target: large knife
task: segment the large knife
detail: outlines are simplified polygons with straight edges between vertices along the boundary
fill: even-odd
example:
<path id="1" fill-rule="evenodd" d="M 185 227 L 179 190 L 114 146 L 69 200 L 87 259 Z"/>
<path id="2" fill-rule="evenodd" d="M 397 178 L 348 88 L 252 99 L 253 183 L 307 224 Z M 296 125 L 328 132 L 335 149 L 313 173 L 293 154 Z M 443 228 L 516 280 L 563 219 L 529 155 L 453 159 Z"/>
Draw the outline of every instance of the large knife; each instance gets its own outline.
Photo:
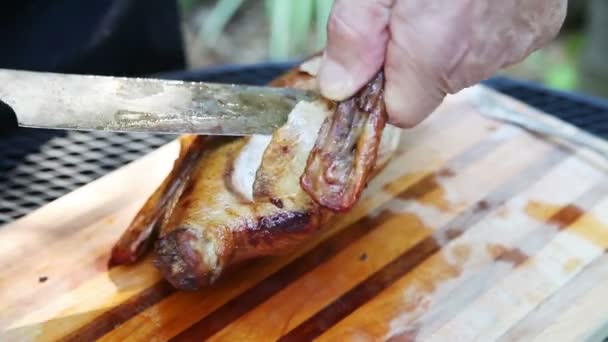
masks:
<path id="1" fill-rule="evenodd" d="M 212 135 L 234 135 L 269 134 L 286 122 L 289 113 L 298 101 L 314 99 L 318 94 L 296 89 L 209 83 L 186 82 L 155 79 L 63 74 L 0 69 L 0 100 L 13 107 L 19 126 L 54 129 L 101 130 L 123 132 L 146 132 L 180 134 L 185 133 Z"/>

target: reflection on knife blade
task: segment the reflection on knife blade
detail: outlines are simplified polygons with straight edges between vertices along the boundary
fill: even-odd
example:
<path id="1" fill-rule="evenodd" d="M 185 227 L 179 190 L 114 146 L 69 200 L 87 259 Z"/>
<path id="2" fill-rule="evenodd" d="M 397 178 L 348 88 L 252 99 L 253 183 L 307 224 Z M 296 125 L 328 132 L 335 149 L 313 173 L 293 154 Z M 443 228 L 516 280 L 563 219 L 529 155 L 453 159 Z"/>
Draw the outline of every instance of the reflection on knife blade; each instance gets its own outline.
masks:
<path id="1" fill-rule="evenodd" d="M 236 135 L 269 134 L 286 122 L 288 114 L 298 101 L 312 99 L 319 96 L 311 92 L 295 89 L 223 84 L 188 82 L 151 79 L 45 73 L 0 69 L 0 98 L 15 110 L 20 125 L 28 127 L 133 132 L 147 132 L 180 134 L 187 133 L 217 135 Z"/>

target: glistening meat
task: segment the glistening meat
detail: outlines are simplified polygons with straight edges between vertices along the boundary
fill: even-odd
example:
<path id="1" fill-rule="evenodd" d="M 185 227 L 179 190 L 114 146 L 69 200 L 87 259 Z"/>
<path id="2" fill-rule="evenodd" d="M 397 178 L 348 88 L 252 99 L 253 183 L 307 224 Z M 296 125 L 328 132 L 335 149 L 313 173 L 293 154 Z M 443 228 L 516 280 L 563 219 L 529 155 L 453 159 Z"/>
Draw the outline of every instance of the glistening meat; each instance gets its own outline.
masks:
<path id="1" fill-rule="evenodd" d="M 385 124 L 386 116 L 382 100 L 383 78 L 381 72 L 352 98 L 339 103 L 323 99 L 298 103 L 289 115 L 288 121 L 271 136 L 256 136 L 237 138 L 184 135 L 180 137 L 181 149 L 171 172 L 140 210 L 113 249 L 111 264 L 135 263 L 153 248 L 155 264 L 172 285 L 182 290 L 195 290 L 213 283 L 233 265 L 257 257 L 282 254 L 296 247 L 322 229 L 329 218 L 350 209 L 358 200 L 366 184 L 390 159 L 397 146 L 400 132 L 396 128 Z M 271 85 L 316 90 L 316 71 L 319 57 L 314 57 L 273 81 Z"/>

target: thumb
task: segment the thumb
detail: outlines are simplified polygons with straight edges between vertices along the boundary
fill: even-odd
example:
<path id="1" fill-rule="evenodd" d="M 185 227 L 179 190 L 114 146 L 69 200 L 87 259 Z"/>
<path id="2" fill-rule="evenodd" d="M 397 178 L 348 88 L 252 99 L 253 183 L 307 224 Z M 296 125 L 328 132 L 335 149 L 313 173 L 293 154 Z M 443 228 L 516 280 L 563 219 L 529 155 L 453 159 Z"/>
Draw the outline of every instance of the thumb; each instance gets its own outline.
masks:
<path id="1" fill-rule="evenodd" d="M 352 95 L 370 80 L 382 67 L 389 37 L 388 25 L 390 18 L 390 10 L 395 0 L 336 0 L 329 18 L 327 30 L 327 45 L 324 53 L 319 72 L 319 86 L 323 96 L 335 100 L 343 100 Z"/>

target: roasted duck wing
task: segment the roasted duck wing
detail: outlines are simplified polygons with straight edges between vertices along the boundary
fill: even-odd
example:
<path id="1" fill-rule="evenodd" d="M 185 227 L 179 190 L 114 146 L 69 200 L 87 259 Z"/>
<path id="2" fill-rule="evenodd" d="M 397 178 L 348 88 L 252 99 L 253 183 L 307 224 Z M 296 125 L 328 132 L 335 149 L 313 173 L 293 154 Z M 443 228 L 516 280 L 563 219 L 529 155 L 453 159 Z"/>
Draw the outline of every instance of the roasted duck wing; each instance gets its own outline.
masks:
<path id="1" fill-rule="evenodd" d="M 260 135 L 240 138 L 195 136 L 187 135 L 180 137 L 181 149 L 172 171 L 144 205 L 113 249 L 111 264 L 133 263 L 154 247 L 154 263 L 172 285 L 182 290 L 194 290 L 212 283 L 230 266 L 251 258 L 283 253 L 311 237 L 336 210 L 345 211 L 355 203 L 367 181 L 387 163 L 398 143 L 399 131 L 391 126 L 385 126 L 385 114 L 382 98 L 383 75 L 379 74 L 369 85 L 351 99 L 341 103 L 320 99 L 310 102 L 302 101 L 295 106 L 286 123 L 271 136 Z M 314 57 L 274 81 L 270 84 L 316 90 L 316 70 L 319 57 Z"/>
<path id="2" fill-rule="evenodd" d="M 322 206 L 337 211 L 345 211 L 351 208 L 356 202 L 370 177 L 375 165 L 378 147 L 387 118 L 383 98 L 383 90 L 384 80 L 383 73 L 379 73 L 371 82 L 352 98 L 338 104 L 333 116 L 327 118 L 321 129 L 317 142 L 310 155 L 307 167 L 301 179 L 301 183 L 305 191 L 318 203 Z"/>

